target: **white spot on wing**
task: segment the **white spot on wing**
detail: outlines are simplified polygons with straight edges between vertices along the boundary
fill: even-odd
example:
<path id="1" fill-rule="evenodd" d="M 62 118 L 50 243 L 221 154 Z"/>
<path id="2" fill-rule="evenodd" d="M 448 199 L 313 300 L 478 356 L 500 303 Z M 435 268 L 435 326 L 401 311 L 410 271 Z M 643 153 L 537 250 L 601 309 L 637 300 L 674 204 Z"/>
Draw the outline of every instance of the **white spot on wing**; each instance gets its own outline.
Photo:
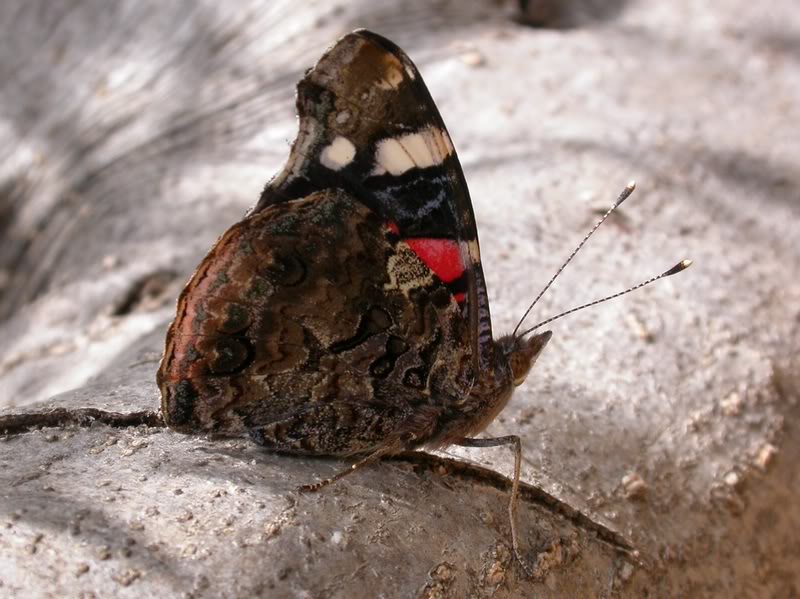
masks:
<path id="1" fill-rule="evenodd" d="M 424 168 L 441 164 L 454 150 L 446 132 L 434 127 L 429 127 L 420 131 L 382 140 L 377 145 L 375 153 L 375 165 L 371 174 L 376 175 L 387 173 L 397 176 L 415 167 Z"/>
<path id="2" fill-rule="evenodd" d="M 421 133 L 411 134 L 399 138 L 398 141 L 416 166 L 421 167 L 426 167 L 438 164 L 442 160 L 437 156 L 439 153 L 435 146 L 432 148 L 430 143 L 431 139 L 429 132 L 425 131 Z"/>
<path id="3" fill-rule="evenodd" d="M 398 138 L 387 138 L 379 142 L 375 154 L 375 161 L 376 165 L 373 174 L 382 174 L 388 172 L 393 175 L 399 175 L 414 167 L 415 165 L 411 158 L 401 144 Z"/>
<path id="4" fill-rule="evenodd" d="M 356 149 L 353 143 L 344 137 L 339 136 L 334 139 L 332 143 L 324 148 L 320 155 L 320 161 L 322 165 L 332 170 L 338 171 L 352 162 L 356 153 Z"/>
<path id="5" fill-rule="evenodd" d="M 384 74 L 384 78 L 379 80 L 377 83 L 378 87 L 383 90 L 396 90 L 403 81 L 403 73 L 397 68 L 393 66 L 388 68 Z"/>

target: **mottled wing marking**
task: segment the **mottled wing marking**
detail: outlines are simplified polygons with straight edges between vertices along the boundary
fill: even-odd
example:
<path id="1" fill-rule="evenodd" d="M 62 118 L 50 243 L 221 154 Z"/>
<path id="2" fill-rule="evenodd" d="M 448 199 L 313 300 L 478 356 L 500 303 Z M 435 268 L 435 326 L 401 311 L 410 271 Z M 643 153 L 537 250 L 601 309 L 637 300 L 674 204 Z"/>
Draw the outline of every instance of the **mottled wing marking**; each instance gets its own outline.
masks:
<path id="1" fill-rule="evenodd" d="M 424 428 L 427 416 L 432 427 L 443 407 L 467 395 L 473 379 L 471 346 L 455 341 L 467 337 L 466 324 L 449 290 L 377 214 L 342 191 L 324 191 L 249 216 L 226 232 L 196 271 L 179 300 L 177 316 L 168 333 L 166 351 L 158 375 L 164 417 L 169 426 L 181 431 L 210 430 L 232 434 L 250 430 L 257 441 L 281 450 L 345 454 L 362 452 L 393 444 L 412 442 L 404 436 L 410 425 Z M 330 432 L 346 424 L 350 433 L 341 435 Z M 316 421 L 317 431 L 306 430 Z"/>

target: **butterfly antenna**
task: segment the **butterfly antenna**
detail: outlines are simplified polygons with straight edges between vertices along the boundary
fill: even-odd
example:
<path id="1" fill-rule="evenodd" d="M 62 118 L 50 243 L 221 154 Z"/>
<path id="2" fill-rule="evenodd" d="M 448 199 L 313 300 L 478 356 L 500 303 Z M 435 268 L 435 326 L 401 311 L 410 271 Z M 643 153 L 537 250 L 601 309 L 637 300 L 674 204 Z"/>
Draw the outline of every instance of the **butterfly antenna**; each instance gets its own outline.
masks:
<path id="1" fill-rule="evenodd" d="M 519 337 L 523 337 L 542 326 L 562 317 L 575 312 L 604 302 L 621 296 L 641 288 L 665 277 L 672 276 L 685 270 L 692 264 L 692 260 L 684 259 L 673 267 L 661 274 L 620 292 L 582 305 L 569 310 L 547 319 L 524 331 Z"/>
<path id="2" fill-rule="evenodd" d="M 632 180 L 619 195 L 615 202 L 606 212 L 588 233 L 557 271 L 529 306 L 517 324 L 511 336 L 516 338 L 518 330 L 535 305 L 558 277 L 592 235 L 614 210 L 624 202 L 632 193 L 635 189 L 636 183 Z"/>

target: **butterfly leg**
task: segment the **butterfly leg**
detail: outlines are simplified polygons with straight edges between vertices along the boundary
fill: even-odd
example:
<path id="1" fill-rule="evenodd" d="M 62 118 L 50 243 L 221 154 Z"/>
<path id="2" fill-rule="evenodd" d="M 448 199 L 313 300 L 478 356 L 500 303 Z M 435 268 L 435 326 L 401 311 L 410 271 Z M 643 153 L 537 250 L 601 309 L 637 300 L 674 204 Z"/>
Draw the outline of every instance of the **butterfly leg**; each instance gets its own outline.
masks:
<path id="1" fill-rule="evenodd" d="M 516 523 L 516 513 L 518 500 L 522 453 L 520 438 L 516 435 L 488 438 L 464 438 L 454 444 L 464 447 L 483 448 L 505 446 L 511 446 L 515 456 L 513 481 L 508 510 L 510 524 L 513 550 L 515 557 L 529 577 L 533 575 L 531 568 L 523 558 L 519 547 Z"/>
<path id="2" fill-rule="evenodd" d="M 382 454 L 378 451 L 361 459 L 345 469 L 337 473 L 333 476 L 314 483 L 303 485 L 297 489 L 301 492 L 315 492 L 333 483 L 363 467 L 373 463 L 379 460 Z"/>

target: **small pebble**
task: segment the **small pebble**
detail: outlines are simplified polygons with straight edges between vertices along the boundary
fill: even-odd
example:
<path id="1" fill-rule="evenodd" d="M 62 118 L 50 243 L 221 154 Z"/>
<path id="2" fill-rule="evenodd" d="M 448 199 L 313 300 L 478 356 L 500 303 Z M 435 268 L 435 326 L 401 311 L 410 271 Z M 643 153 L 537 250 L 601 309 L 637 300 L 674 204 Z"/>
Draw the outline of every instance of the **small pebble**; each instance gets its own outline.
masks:
<path id="1" fill-rule="evenodd" d="M 622 482 L 624 494 L 627 499 L 642 499 L 646 494 L 648 490 L 648 485 L 638 473 L 629 473 L 622 478 Z"/>
<path id="2" fill-rule="evenodd" d="M 737 392 L 733 392 L 720 402 L 720 406 L 724 415 L 730 417 L 737 416 L 742 412 L 743 399 Z"/>
<path id="3" fill-rule="evenodd" d="M 127 587 L 136 580 L 141 577 L 141 572 L 137 570 L 133 569 L 128 569 L 113 576 L 112 577 L 114 580 L 123 586 Z"/>
<path id="4" fill-rule="evenodd" d="M 776 447 L 769 443 L 765 443 L 760 449 L 756 457 L 755 464 L 762 470 L 766 470 L 772 462 L 778 451 Z"/>
<path id="5" fill-rule="evenodd" d="M 731 471 L 726 474 L 723 479 L 726 485 L 730 487 L 735 487 L 740 481 L 739 475 L 735 472 Z"/>
<path id="6" fill-rule="evenodd" d="M 176 516 L 176 520 L 181 523 L 190 521 L 193 517 L 193 513 L 189 510 L 185 510 L 181 512 Z"/>
<path id="7" fill-rule="evenodd" d="M 486 64 L 486 59 L 480 52 L 476 51 L 470 51 L 464 53 L 460 55 L 460 60 L 466 65 L 472 67 L 478 67 L 482 66 Z"/>

